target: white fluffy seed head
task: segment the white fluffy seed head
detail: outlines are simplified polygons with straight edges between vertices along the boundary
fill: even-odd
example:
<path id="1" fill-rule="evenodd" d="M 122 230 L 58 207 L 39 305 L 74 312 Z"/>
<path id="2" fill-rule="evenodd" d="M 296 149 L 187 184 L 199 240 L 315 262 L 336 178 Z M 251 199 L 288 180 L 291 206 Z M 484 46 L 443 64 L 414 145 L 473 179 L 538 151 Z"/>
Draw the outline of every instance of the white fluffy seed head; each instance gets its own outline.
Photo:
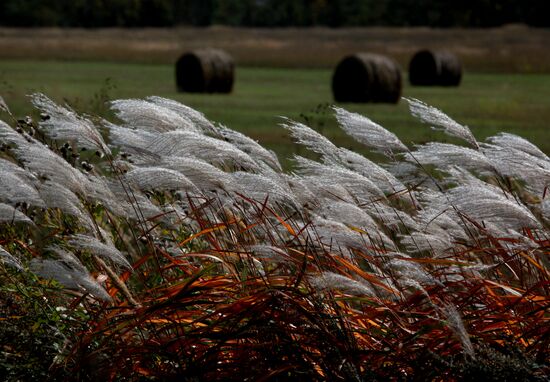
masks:
<path id="1" fill-rule="evenodd" d="M 417 99 L 411 98 L 404 98 L 408 101 L 410 110 L 412 115 L 420 119 L 424 123 L 432 125 L 432 129 L 444 131 L 447 134 L 462 139 L 475 148 L 480 148 L 472 133 L 468 127 L 460 124 L 455 121 L 440 110 L 425 103 Z"/>
<path id="2" fill-rule="evenodd" d="M 99 131 L 90 120 L 79 115 L 73 111 L 58 105 L 43 94 L 37 93 L 31 95 L 32 104 L 39 109 L 49 117 L 38 125 L 51 139 L 66 141 L 75 141 L 79 147 L 83 147 L 89 149 L 98 150 L 104 154 L 110 154 L 110 150 L 104 141 Z"/>
<path id="3" fill-rule="evenodd" d="M 408 150 L 406 146 L 398 139 L 396 135 L 390 132 L 378 124 L 368 118 L 356 113 L 351 113 L 341 108 L 334 107 L 337 119 L 341 128 L 349 135 L 362 144 L 380 153 L 403 152 Z"/>

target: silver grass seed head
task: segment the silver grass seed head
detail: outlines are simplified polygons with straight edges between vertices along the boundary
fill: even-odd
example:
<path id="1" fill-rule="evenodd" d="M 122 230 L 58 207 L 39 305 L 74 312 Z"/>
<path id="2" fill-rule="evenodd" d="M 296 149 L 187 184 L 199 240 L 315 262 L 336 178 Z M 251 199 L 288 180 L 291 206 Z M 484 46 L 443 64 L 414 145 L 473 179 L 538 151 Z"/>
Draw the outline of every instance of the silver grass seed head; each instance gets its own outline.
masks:
<path id="1" fill-rule="evenodd" d="M 390 132 L 378 124 L 368 118 L 356 113 L 351 113 L 339 107 L 332 107 L 336 113 L 336 117 L 341 128 L 349 135 L 357 141 L 370 148 L 376 151 L 386 155 L 393 152 L 404 152 L 408 151 L 407 147 L 398 139 L 396 135 Z"/>
<path id="2" fill-rule="evenodd" d="M 99 131 L 90 120 L 78 115 L 73 111 L 58 105 L 42 93 L 35 93 L 31 95 L 31 100 L 34 106 L 50 117 L 39 123 L 40 128 L 51 138 L 56 140 L 71 141 L 75 141 L 81 147 L 88 149 L 97 150 L 104 154 L 110 154 L 110 150 L 104 141 L 102 136 Z"/>
<path id="3" fill-rule="evenodd" d="M 65 287 L 70 289 L 83 290 L 104 301 L 110 301 L 111 297 L 99 283 L 89 274 L 85 268 L 81 267 L 75 267 L 76 264 L 61 260 L 40 259 L 36 258 L 31 260 L 30 267 L 31 271 L 40 276 L 47 279 L 53 279 L 57 281 Z"/>
<path id="4" fill-rule="evenodd" d="M 157 166 L 176 171 L 184 175 L 201 190 L 205 192 L 220 192 L 223 190 L 229 190 L 234 187 L 231 175 L 204 161 L 196 158 L 180 156 L 166 156 L 157 162 Z"/>
<path id="5" fill-rule="evenodd" d="M 218 138 L 223 140 L 232 144 L 252 158 L 267 165 L 271 169 L 277 172 L 282 172 L 282 167 L 276 154 L 272 151 L 265 148 L 253 139 L 239 132 L 220 125 L 217 129 Z"/>
<path id="6" fill-rule="evenodd" d="M 240 193 L 258 201 L 268 200 L 272 203 L 281 203 L 293 207 L 298 206 L 298 203 L 293 194 L 289 192 L 287 187 L 283 184 L 278 184 L 269 178 L 259 174 L 248 173 L 246 172 L 238 171 L 230 174 L 234 188 L 232 191 Z"/>
<path id="7" fill-rule="evenodd" d="M 424 123 L 431 125 L 431 129 L 444 131 L 447 135 L 456 137 L 462 139 L 468 143 L 473 147 L 477 149 L 479 145 L 468 127 L 460 124 L 455 121 L 440 110 L 425 103 L 417 99 L 411 98 L 404 98 L 409 104 L 411 114 L 419 119 Z"/>
<path id="8" fill-rule="evenodd" d="M 326 219 L 328 219 L 342 223 L 348 226 L 359 228 L 363 230 L 371 231 L 380 230 L 380 228 L 372 217 L 362 209 L 356 205 L 342 201 L 331 201 L 324 199 L 320 201 L 320 207 L 314 210 L 315 213 Z"/>
<path id="9" fill-rule="evenodd" d="M 0 142 L 4 145 L 8 145 L 5 147 L 10 147 L 14 145 L 18 147 L 23 147 L 27 146 L 31 142 L 35 142 L 23 132 L 19 132 L 13 129 L 11 126 L 0 120 Z"/>
<path id="10" fill-rule="evenodd" d="M 182 156 L 193 157 L 202 160 L 219 167 L 228 166 L 244 168 L 246 171 L 257 172 L 260 168 L 255 160 L 234 145 L 228 142 L 193 132 L 179 130 L 162 133 L 158 135 L 146 149 L 160 156 Z"/>
<path id="11" fill-rule="evenodd" d="M 405 190 L 406 186 L 387 170 L 359 154 L 344 148 L 338 148 L 335 154 L 336 160 L 334 161 L 329 158 L 324 158 L 325 164 L 335 165 L 339 165 L 347 169 L 366 177 L 377 184 L 385 193 L 390 194 L 396 192 Z"/>
<path id="12" fill-rule="evenodd" d="M 316 176 L 323 177 L 339 184 L 346 188 L 350 194 L 356 198 L 360 203 L 369 202 L 380 199 L 385 200 L 385 195 L 379 187 L 372 181 L 366 177 L 347 169 L 341 167 L 322 164 L 296 155 L 294 158 L 297 168 L 297 173 L 306 176 Z"/>
<path id="13" fill-rule="evenodd" d="M 2 96 L 0 96 L 0 110 L 5 112 L 9 114 L 10 115 L 12 115 L 10 110 L 7 104 Z"/>
<path id="14" fill-rule="evenodd" d="M 178 113 L 164 106 L 144 100 L 136 99 L 120 99 L 111 101 L 111 107 L 115 112 L 116 116 L 125 122 L 129 127 L 147 131 L 160 133 L 177 130 L 181 130 L 197 132 L 200 131 L 191 120 L 186 116 Z"/>
<path id="15" fill-rule="evenodd" d="M 81 201 L 78 196 L 68 189 L 50 181 L 47 181 L 39 186 L 39 192 L 40 196 L 48 208 L 61 210 L 65 214 L 76 217 L 87 229 L 90 232 L 94 230 L 95 226 Z"/>
<path id="16" fill-rule="evenodd" d="M 83 251 L 87 251 L 97 256 L 105 258 L 113 262 L 126 268 L 131 269 L 131 266 L 124 254 L 111 244 L 105 243 L 94 237 L 80 234 L 76 234 L 68 237 L 67 244 L 73 248 Z"/>
<path id="17" fill-rule="evenodd" d="M 448 249 L 453 248 L 453 244 L 450 235 L 446 234 L 446 232 L 442 230 L 439 235 L 421 232 L 413 232 L 408 235 L 401 235 L 400 243 L 408 253 L 419 253 L 426 252 L 430 253 L 436 258 L 445 254 Z"/>
<path id="18" fill-rule="evenodd" d="M 7 251 L 1 246 L 0 247 L 0 261 L 1 261 L 6 265 L 11 267 L 19 271 L 23 271 L 24 269 L 22 264 L 19 260 L 19 259 L 14 256 Z M 1 208 L 0 210 L 0 215 L 1 213 Z"/>
<path id="19" fill-rule="evenodd" d="M 494 173 L 494 164 L 492 160 L 479 151 L 464 147 L 446 143 L 431 142 L 427 144 L 419 146 L 413 151 L 405 154 L 405 160 L 412 164 L 431 165 L 443 170 L 456 166 L 460 166 L 472 171 L 482 174 L 486 174 L 490 175 Z"/>
<path id="20" fill-rule="evenodd" d="M 541 198 L 545 191 L 550 185 L 550 160 L 535 156 L 525 151 L 512 148 L 505 148 L 495 145 L 485 144 L 481 146 L 484 153 L 495 165 L 495 167 L 499 174 L 522 180 L 525 184 L 525 188 Z"/>
<path id="21" fill-rule="evenodd" d="M 525 139 L 516 135 L 508 133 L 500 133 L 496 135 L 488 138 L 487 137 L 486 141 L 491 144 L 505 148 L 509 148 L 511 149 L 518 150 L 546 161 L 550 160 L 547 155 L 540 150 L 537 146 Z"/>
<path id="22" fill-rule="evenodd" d="M 127 172 L 124 176 L 125 181 L 132 186 L 133 186 L 142 191 L 183 191 L 198 195 L 200 194 L 200 190 L 184 175 L 177 171 L 156 166 L 157 167 L 141 167 L 135 168 Z"/>
<path id="23" fill-rule="evenodd" d="M 117 125 L 103 119 L 102 124 L 108 131 L 110 143 L 112 147 L 120 147 L 126 150 L 134 151 L 145 150 L 157 136 L 157 133 L 144 130 L 121 126 Z"/>
<path id="24" fill-rule="evenodd" d="M 279 125 L 281 126 L 289 131 L 291 136 L 296 143 L 303 145 L 312 151 L 321 155 L 334 158 L 335 154 L 338 149 L 331 141 L 311 128 L 301 123 L 290 120 L 285 118 L 286 122 Z"/>
<path id="25" fill-rule="evenodd" d="M 205 133 L 212 133 L 216 131 L 215 127 L 204 115 L 204 114 L 190 107 L 173 100 L 161 97 L 155 96 L 151 96 L 146 98 L 146 100 L 154 104 L 164 108 L 168 109 L 189 120 L 193 123 L 195 127 L 200 129 Z"/>
<path id="26" fill-rule="evenodd" d="M 453 305 L 447 304 L 439 308 L 440 313 L 444 316 L 447 325 L 455 335 L 462 345 L 463 349 L 467 354 L 473 358 L 475 358 L 475 354 L 473 346 L 471 342 L 470 337 L 465 327 L 464 323 L 460 314 L 458 310 Z"/>
<path id="27" fill-rule="evenodd" d="M 507 198 L 503 194 L 495 192 L 492 188 L 482 188 L 478 186 L 459 186 L 448 191 L 447 194 L 449 196 L 450 204 L 460 212 L 478 221 L 486 221 L 506 229 L 536 228 L 540 227 L 540 223 L 529 209 L 516 200 Z"/>
<path id="28" fill-rule="evenodd" d="M 0 202 L 3 202 L 15 205 L 23 203 L 41 208 L 45 207 L 44 202 L 33 184 L 29 182 L 28 178 L 23 178 L 11 172 L 0 169 Z"/>
<path id="29" fill-rule="evenodd" d="M 8 204 L 0 203 L 0 224 L 6 224 L 23 223 L 31 225 L 35 224 L 27 215 Z"/>
<path id="30" fill-rule="evenodd" d="M 308 280 L 311 285 L 316 291 L 321 292 L 328 290 L 337 290 L 344 293 L 356 296 L 365 296 L 376 297 L 376 293 L 374 291 L 367 283 L 358 281 L 346 276 L 332 272 L 327 271 L 315 276 L 309 276 Z"/>

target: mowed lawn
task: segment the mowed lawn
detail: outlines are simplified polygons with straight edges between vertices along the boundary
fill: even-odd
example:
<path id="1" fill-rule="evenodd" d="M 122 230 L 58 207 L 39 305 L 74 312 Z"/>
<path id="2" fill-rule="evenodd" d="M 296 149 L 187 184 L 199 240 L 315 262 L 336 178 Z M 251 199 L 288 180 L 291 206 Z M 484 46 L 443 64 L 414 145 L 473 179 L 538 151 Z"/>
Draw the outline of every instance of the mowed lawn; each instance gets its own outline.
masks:
<path id="1" fill-rule="evenodd" d="M 38 91 L 43 92 L 58 101 L 65 101 L 79 111 L 97 114 L 108 114 L 104 101 L 111 98 L 136 98 L 157 95 L 177 100 L 204 112 L 208 118 L 250 135 L 283 157 L 287 157 L 297 152 L 304 153 L 292 145 L 285 130 L 278 126 L 284 116 L 303 122 L 307 119 L 314 129 L 320 130 L 339 145 L 359 149 L 359 145 L 351 141 L 337 127 L 329 106 L 334 103 L 331 92 L 331 71 L 326 69 L 294 69 L 238 67 L 233 93 L 229 95 L 202 95 L 178 93 L 175 86 L 173 66 L 161 64 L 134 64 L 62 61 L 0 61 L 0 93 L 16 115 L 22 116 L 32 111 L 26 95 Z M 484 74 L 466 72 L 459 88 L 411 87 L 404 81 L 403 96 L 417 98 L 441 109 L 459 122 L 468 125 L 479 140 L 501 131 L 516 133 L 534 142 L 546 152 L 550 154 L 550 75 L 524 74 Z M 395 133 L 407 144 L 421 143 L 431 140 L 448 140 L 444 134 L 433 131 L 410 116 L 406 102 L 402 101 L 397 105 L 371 104 L 340 104 L 345 108 L 367 116 Z"/>

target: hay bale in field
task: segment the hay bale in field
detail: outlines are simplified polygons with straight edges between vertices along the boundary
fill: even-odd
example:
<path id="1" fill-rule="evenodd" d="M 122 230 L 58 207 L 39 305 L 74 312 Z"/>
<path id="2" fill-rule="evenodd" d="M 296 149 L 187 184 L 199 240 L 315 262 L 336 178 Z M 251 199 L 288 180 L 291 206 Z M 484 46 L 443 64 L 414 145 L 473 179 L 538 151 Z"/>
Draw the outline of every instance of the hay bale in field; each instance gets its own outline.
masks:
<path id="1" fill-rule="evenodd" d="M 176 64 L 176 81 L 178 90 L 184 92 L 207 93 L 231 93 L 234 80 L 234 60 L 228 53 L 222 50 L 214 49 L 201 49 L 185 53 L 179 59 Z"/>
<path id="2" fill-rule="evenodd" d="M 462 75 L 462 66 L 460 61 L 456 55 L 447 51 L 441 51 L 423 50 L 416 53 L 411 60 L 409 66 L 409 80 L 411 85 L 424 86 L 459 86 Z"/>
<path id="3" fill-rule="evenodd" d="M 337 102 L 376 102 L 397 103 L 400 99 L 402 84 L 400 67 L 391 59 L 385 56 L 367 53 L 357 53 L 342 59 L 335 69 L 332 80 L 332 88 L 334 97 Z"/>

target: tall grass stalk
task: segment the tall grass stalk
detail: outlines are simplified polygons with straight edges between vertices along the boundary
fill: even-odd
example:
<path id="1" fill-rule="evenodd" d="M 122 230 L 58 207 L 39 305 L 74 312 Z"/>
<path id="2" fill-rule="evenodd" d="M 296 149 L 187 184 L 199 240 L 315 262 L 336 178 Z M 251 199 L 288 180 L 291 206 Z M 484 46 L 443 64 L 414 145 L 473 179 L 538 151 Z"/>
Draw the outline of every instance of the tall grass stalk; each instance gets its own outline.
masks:
<path id="1" fill-rule="evenodd" d="M 116 100 L 111 105 L 119 120 L 110 122 L 80 115 L 68 106 L 58 105 L 40 93 L 30 97 L 41 113 L 41 121 L 8 119 L 11 124 L 0 122 L 0 225 L 0 290 L 13 294 L 19 308 L 32 312 L 21 291 L 39 286 L 39 303 L 64 313 L 51 324 L 60 335 L 51 337 L 58 351 L 47 372 L 52 379 L 103 380 L 365 380 L 488 380 L 499 375 L 516 380 L 542 380 L 547 376 L 549 347 L 550 159 L 532 143 L 506 133 L 478 142 L 468 128 L 418 100 L 409 100 L 412 114 L 448 134 L 465 140 L 469 147 L 434 142 L 411 148 L 372 120 L 336 107 L 334 111 L 342 129 L 372 150 L 385 154 L 388 160 L 380 164 L 336 145 L 304 124 L 286 120 L 281 123 L 298 143 L 318 154 L 318 162 L 297 156 L 294 172 L 284 173 L 276 155 L 242 134 L 207 120 L 202 114 L 174 101 L 154 96 L 144 100 Z M 19 371 L 0 365 L 13 378 Z"/>

